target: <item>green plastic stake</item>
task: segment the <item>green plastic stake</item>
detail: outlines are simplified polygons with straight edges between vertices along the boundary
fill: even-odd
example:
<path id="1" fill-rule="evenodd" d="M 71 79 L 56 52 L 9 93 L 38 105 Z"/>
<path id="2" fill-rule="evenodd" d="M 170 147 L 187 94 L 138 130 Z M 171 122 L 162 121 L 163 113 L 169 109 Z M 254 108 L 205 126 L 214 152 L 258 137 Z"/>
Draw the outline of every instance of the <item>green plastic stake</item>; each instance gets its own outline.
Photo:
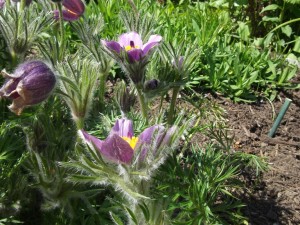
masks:
<path id="1" fill-rule="evenodd" d="M 268 136 L 272 138 L 273 136 L 274 138 L 274 135 L 279 125 L 283 118 L 283 117 L 285 114 L 292 101 L 291 99 L 287 98 L 286 98 L 284 103 L 280 110 L 280 111 L 270 131 L 269 130 Z"/>

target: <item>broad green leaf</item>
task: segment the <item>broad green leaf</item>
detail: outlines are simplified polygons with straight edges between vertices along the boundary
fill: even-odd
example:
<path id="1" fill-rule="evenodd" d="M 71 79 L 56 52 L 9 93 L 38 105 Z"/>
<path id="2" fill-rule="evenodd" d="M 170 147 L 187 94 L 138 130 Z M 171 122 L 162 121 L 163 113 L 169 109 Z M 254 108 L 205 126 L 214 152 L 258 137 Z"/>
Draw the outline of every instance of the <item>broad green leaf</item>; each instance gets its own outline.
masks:
<path id="1" fill-rule="evenodd" d="M 290 37 L 292 33 L 292 29 L 289 25 L 285 25 L 287 26 L 281 27 L 282 32 L 288 37 Z"/>
<path id="2" fill-rule="evenodd" d="M 261 13 L 267 11 L 271 11 L 282 8 L 278 5 L 276 4 L 272 4 L 270 5 L 269 5 L 262 10 Z"/>
<path id="3" fill-rule="evenodd" d="M 300 37 L 297 37 L 295 40 L 295 45 L 294 43 L 293 51 L 296 51 L 294 52 L 300 53 Z"/>
<path id="4" fill-rule="evenodd" d="M 272 39 L 274 33 L 269 33 L 265 39 L 264 42 L 264 47 L 268 47 L 271 43 Z"/>
<path id="5" fill-rule="evenodd" d="M 284 0 L 285 2 L 293 4 L 300 4 L 300 0 Z"/>

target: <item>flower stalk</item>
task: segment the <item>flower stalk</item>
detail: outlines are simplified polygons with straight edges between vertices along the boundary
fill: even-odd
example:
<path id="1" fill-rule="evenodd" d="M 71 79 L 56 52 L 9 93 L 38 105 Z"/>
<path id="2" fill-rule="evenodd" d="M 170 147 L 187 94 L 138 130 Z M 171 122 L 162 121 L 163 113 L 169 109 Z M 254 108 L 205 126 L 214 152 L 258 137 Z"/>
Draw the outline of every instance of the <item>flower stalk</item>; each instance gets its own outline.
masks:
<path id="1" fill-rule="evenodd" d="M 181 87 L 174 87 L 173 89 L 171 103 L 169 109 L 168 117 L 167 121 L 169 125 L 173 124 L 173 122 L 175 111 L 176 101 L 180 88 Z"/>
<path id="2" fill-rule="evenodd" d="M 143 118 L 147 121 L 145 122 L 148 123 L 148 106 L 145 98 L 143 94 L 142 88 L 137 85 L 136 86 L 136 87 L 138 99 L 140 106 Z"/>
<path id="3" fill-rule="evenodd" d="M 104 105 L 105 98 L 106 82 L 108 74 L 109 73 L 102 73 L 99 77 L 99 86 L 98 90 L 99 106 L 101 113 L 104 110 L 105 104 Z"/>
<path id="4" fill-rule="evenodd" d="M 65 43 L 65 39 L 64 22 L 62 8 L 62 4 L 60 3 L 56 4 L 58 5 L 59 19 L 60 35 L 60 48 L 59 59 L 62 60 L 64 55 Z"/>

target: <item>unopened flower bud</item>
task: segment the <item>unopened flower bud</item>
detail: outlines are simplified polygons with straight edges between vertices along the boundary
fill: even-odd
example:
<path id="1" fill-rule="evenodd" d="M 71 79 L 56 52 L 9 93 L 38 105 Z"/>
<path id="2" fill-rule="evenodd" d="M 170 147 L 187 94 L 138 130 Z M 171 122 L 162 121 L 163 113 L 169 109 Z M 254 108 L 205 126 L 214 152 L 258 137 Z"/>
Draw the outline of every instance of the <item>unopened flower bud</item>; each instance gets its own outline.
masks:
<path id="1" fill-rule="evenodd" d="M 123 81 L 119 83 L 116 89 L 116 100 L 122 111 L 122 112 L 126 113 L 130 111 L 131 108 L 134 104 L 136 100 L 136 97 L 133 91 L 131 91 L 129 87 L 126 87 L 126 85 L 124 81 Z"/>
<path id="2" fill-rule="evenodd" d="M 159 86 L 159 81 L 157 79 L 154 79 L 146 81 L 144 85 L 144 89 L 147 91 L 154 90 Z"/>
<path id="3" fill-rule="evenodd" d="M 4 76 L 7 78 L 4 84 L 0 90 L 0 98 L 2 97 L 7 98 L 12 100 L 12 103 L 9 107 L 10 110 L 18 115 L 20 115 L 25 106 L 29 106 L 40 103 L 47 98 L 55 86 L 56 80 L 55 76 L 51 69 L 47 65 L 41 61 L 30 61 L 19 65 L 13 74 L 5 74 Z"/>

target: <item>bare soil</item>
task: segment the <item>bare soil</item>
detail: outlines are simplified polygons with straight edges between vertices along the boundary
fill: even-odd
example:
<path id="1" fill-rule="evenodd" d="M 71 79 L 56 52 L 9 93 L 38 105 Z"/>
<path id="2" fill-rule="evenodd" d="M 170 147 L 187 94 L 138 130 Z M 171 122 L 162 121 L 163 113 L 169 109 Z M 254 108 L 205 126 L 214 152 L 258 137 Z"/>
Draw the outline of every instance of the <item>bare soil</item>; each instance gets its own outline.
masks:
<path id="1" fill-rule="evenodd" d="M 243 213 L 249 218 L 249 225 L 278 225 L 282 224 L 295 225 L 300 225 L 300 112 L 300 91 L 292 91 L 290 92 L 280 93 L 281 101 L 272 102 L 264 101 L 253 104 L 235 104 L 228 100 L 220 99 L 217 100 L 226 111 L 226 116 L 228 120 L 228 125 L 234 137 L 234 142 L 237 150 L 265 157 L 269 165 L 269 170 L 262 174 L 262 179 L 248 191 L 242 199 L 246 206 Z M 292 102 L 285 115 L 273 138 L 267 136 L 286 98 L 290 98 Z"/>

